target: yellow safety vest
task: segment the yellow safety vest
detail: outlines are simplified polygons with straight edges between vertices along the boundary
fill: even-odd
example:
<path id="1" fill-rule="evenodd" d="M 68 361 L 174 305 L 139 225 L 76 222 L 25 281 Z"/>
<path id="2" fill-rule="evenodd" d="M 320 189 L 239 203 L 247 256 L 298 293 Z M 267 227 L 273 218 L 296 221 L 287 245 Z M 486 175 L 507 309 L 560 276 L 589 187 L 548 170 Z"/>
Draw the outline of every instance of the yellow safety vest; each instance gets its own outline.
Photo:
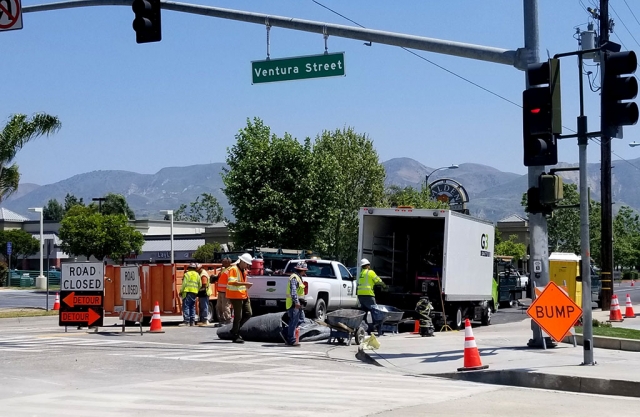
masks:
<path id="1" fill-rule="evenodd" d="M 305 295 L 305 286 L 300 276 L 294 273 L 290 276 L 289 281 L 296 279 L 298 282 L 297 294 L 299 298 Z M 290 309 L 293 305 L 291 294 L 290 282 L 287 286 L 286 297 L 286 309 Z"/>
<path id="2" fill-rule="evenodd" d="M 360 296 L 361 295 L 374 296 L 374 285 L 383 282 L 375 273 L 375 272 L 369 269 L 363 269 L 359 278 L 358 283 L 357 295 Z"/>
<path id="3" fill-rule="evenodd" d="M 200 276 L 196 271 L 190 270 L 185 273 L 183 277 L 181 288 L 180 292 L 183 294 L 188 293 L 193 293 L 197 294 L 201 285 L 200 280 Z"/>

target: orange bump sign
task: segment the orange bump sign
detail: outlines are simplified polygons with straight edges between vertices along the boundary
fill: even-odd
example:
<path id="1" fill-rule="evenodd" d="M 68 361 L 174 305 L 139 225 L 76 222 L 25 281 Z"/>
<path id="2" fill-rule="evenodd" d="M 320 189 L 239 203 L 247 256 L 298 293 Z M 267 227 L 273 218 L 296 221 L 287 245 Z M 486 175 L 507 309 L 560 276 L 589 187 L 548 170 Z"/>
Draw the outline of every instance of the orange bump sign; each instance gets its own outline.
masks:
<path id="1" fill-rule="evenodd" d="M 559 287 L 554 282 L 550 282 L 543 291 L 528 308 L 527 313 L 542 329 L 546 333 L 556 341 L 560 342 L 567 334 L 582 314 L 582 309 Z"/>

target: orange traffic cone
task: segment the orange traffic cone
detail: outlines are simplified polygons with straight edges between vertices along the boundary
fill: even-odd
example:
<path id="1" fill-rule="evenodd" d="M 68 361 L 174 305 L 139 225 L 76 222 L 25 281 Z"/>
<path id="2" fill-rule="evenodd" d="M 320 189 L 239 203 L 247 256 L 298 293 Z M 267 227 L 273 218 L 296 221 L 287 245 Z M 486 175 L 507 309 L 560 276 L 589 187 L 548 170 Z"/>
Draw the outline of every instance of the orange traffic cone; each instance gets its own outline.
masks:
<path id="1" fill-rule="evenodd" d="M 635 318 L 635 315 L 629 294 L 627 294 L 626 297 L 626 303 L 625 318 Z"/>
<path id="2" fill-rule="evenodd" d="M 54 303 L 52 310 L 59 310 L 60 308 L 60 300 L 59 293 L 56 293 L 56 295 Z"/>
<path id="3" fill-rule="evenodd" d="M 159 303 L 156 301 L 152 318 L 150 325 L 150 327 L 149 332 L 156 333 L 164 333 L 163 329 L 162 331 L 162 326 L 160 314 Z"/>
<path id="4" fill-rule="evenodd" d="M 632 280 L 630 286 L 635 286 L 634 280 Z"/>
<path id="5" fill-rule="evenodd" d="M 490 366 L 486 365 L 482 365 L 479 353 L 472 330 L 470 322 L 467 318 L 465 321 L 465 332 L 464 355 L 464 365 L 462 368 L 458 368 L 458 371 L 478 370 L 482 369 L 486 369 Z"/>
<path id="6" fill-rule="evenodd" d="M 419 320 L 415 320 L 414 323 L 414 331 L 410 334 L 420 334 L 420 322 Z"/>
<path id="7" fill-rule="evenodd" d="M 616 294 L 613 294 L 610 309 L 610 317 L 609 321 L 614 322 L 622 322 L 623 318 L 621 312 L 618 299 Z"/>

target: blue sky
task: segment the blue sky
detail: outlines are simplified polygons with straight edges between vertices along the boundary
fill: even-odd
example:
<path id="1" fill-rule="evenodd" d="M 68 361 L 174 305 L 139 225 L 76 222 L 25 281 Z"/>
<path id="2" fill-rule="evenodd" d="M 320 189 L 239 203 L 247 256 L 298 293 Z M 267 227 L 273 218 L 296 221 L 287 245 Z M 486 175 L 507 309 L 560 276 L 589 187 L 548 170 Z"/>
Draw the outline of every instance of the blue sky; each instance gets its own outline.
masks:
<path id="1" fill-rule="evenodd" d="M 345 51 L 346 77 L 251 85 L 251 61 L 266 58 L 266 31 L 265 26 L 167 11 L 162 11 L 163 41 L 153 44 L 136 45 L 130 6 L 106 6 L 24 14 L 23 30 L 0 33 L 3 78 L 0 120 L 12 114 L 42 111 L 59 116 L 64 128 L 56 135 L 29 143 L 17 156 L 24 182 L 49 184 L 86 171 L 114 169 L 153 173 L 163 167 L 223 161 L 236 133 L 245 125 L 247 118 L 260 117 L 278 136 L 288 132 L 299 139 L 317 136 L 321 131 L 351 126 L 372 138 L 382 161 L 398 157 L 411 157 L 430 167 L 471 162 L 489 165 L 503 170 L 524 174 L 520 109 L 396 47 L 376 44 L 368 48 L 360 41 L 329 37 L 329 52 Z M 460 0 L 440 1 L 318 0 L 325 5 L 369 28 L 512 49 L 523 47 L 522 0 L 497 0 L 480 3 Z M 585 28 L 588 17 L 582 4 L 593 7 L 589 0 L 540 0 L 541 57 L 577 49 L 574 26 Z M 525 75 L 513 67 L 417 51 L 420 55 L 519 104 Z M 189 0 L 198 4 L 348 25 L 348 21 L 309 0 Z M 271 58 L 321 54 L 324 47 L 322 35 L 271 28 Z M 612 39 L 633 49 L 639 46 L 640 24 L 631 12 L 640 18 L 640 4 L 634 0 L 611 0 L 611 4 L 633 36 L 618 19 Z M 563 124 L 574 129 L 578 108 L 577 72 L 574 58 L 563 59 Z M 640 139 L 640 127 L 627 127 L 624 139 L 614 141 L 613 152 L 626 159 L 640 158 L 640 148 L 630 148 L 627 143 Z M 591 130 L 599 130 L 599 95 L 586 90 L 586 102 Z M 577 162 L 578 152 L 575 140 L 566 140 L 560 145 L 560 161 Z M 592 142 L 589 147 L 589 162 L 599 162 L 600 147 Z M 23 6 L 46 3 L 45 1 L 23 0 Z"/>

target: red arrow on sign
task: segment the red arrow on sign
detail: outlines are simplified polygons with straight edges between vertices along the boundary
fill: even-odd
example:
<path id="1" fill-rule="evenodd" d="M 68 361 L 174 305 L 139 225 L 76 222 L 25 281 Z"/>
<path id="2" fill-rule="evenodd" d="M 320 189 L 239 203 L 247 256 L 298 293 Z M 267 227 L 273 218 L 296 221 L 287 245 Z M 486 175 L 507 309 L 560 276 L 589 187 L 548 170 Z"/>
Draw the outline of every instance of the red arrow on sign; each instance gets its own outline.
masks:
<path id="1" fill-rule="evenodd" d="M 86 322 L 89 327 L 91 325 L 101 318 L 101 315 L 93 310 L 94 309 L 89 308 L 87 312 L 60 312 L 61 322 Z"/>
<path id="2" fill-rule="evenodd" d="M 63 302 L 72 308 L 76 305 L 93 306 L 97 306 L 102 305 L 102 296 L 76 296 L 74 292 L 72 292 L 62 300 Z"/>

